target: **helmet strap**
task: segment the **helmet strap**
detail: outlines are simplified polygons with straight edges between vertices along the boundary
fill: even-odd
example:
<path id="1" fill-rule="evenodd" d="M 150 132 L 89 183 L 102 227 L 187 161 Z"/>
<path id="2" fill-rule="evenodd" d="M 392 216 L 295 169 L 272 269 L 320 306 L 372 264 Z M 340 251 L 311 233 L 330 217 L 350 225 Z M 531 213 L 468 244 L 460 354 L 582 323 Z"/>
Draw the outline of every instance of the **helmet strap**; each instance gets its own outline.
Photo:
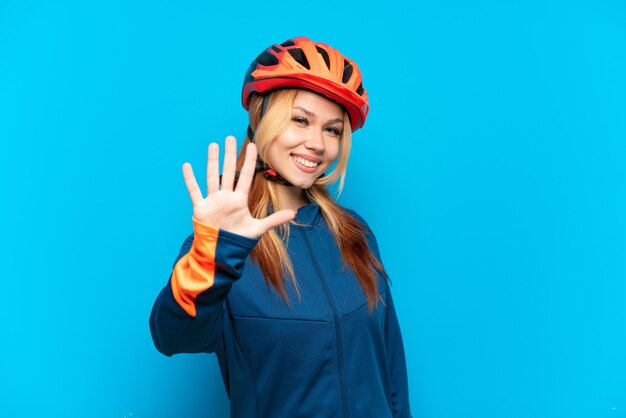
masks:
<path id="1" fill-rule="evenodd" d="M 288 186 L 293 186 L 277 172 L 261 159 L 259 155 L 257 155 L 256 172 L 262 171 L 264 176 L 267 180 L 272 181 Z M 266 112 L 268 100 L 267 95 L 263 95 L 261 109 L 260 120 Z M 249 123 L 247 130 L 248 137 L 250 142 L 254 143 L 254 132 Z"/>

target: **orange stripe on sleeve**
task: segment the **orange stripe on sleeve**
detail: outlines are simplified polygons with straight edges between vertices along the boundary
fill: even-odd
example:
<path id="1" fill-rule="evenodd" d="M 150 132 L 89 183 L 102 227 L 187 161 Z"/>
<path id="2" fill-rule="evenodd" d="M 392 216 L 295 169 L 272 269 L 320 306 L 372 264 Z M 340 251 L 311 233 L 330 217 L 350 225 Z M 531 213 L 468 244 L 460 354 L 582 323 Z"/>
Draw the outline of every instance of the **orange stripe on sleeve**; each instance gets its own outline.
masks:
<path id="1" fill-rule="evenodd" d="M 174 267 L 171 279 L 171 286 L 174 298 L 183 309 L 190 315 L 196 317 L 196 310 L 195 301 L 198 295 L 214 285 L 215 265 L 215 258 L 219 229 L 209 225 L 204 224 L 193 218 L 194 238 L 190 251 L 182 257 L 178 261 Z"/>

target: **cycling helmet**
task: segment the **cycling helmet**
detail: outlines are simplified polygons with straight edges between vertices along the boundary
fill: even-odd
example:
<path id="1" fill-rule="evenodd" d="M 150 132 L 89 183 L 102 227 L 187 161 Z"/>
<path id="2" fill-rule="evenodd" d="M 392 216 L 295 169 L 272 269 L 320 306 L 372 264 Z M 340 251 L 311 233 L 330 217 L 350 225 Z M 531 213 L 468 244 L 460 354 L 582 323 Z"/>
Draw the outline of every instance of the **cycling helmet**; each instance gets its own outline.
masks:
<path id="1" fill-rule="evenodd" d="M 297 37 L 278 44 L 271 45 L 252 62 L 245 76 L 243 85 L 242 100 L 243 107 L 248 110 L 252 93 L 263 94 L 272 90 L 286 87 L 305 88 L 321 94 L 343 106 L 348 113 L 353 132 L 364 125 L 369 110 L 368 99 L 366 92 L 362 85 L 361 73 L 356 63 L 342 55 L 339 51 L 323 43 L 314 42 L 305 37 Z"/>

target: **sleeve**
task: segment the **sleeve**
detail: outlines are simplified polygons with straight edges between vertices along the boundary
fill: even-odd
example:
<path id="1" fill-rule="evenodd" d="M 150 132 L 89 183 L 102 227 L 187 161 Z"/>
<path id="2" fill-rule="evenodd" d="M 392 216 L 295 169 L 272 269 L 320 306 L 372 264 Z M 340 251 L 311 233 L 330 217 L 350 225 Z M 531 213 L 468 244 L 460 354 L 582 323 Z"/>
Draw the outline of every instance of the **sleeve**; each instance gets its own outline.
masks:
<path id="1" fill-rule="evenodd" d="M 170 278 L 157 297 L 152 309 L 149 321 L 151 334 L 157 350 L 167 356 L 180 353 L 214 352 L 221 338 L 223 323 L 224 301 L 232 286 L 241 277 L 245 260 L 258 241 L 206 225 L 193 218 L 194 233 L 186 239 L 175 262 Z"/>
<path id="2" fill-rule="evenodd" d="M 402 336 L 391 292 L 389 277 L 383 279 L 385 284 L 386 294 L 386 298 L 385 302 L 386 306 L 385 327 L 385 342 L 387 359 L 389 366 L 391 399 L 393 418 L 411 418 L 406 360 Z M 368 224 L 362 217 L 352 210 L 348 210 L 348 213 L 358 221 L 366 228 L 367 232 L 366 236 L 371 250 L 377 259 L 382 263 L 382 260 L 376 238 Z"/>

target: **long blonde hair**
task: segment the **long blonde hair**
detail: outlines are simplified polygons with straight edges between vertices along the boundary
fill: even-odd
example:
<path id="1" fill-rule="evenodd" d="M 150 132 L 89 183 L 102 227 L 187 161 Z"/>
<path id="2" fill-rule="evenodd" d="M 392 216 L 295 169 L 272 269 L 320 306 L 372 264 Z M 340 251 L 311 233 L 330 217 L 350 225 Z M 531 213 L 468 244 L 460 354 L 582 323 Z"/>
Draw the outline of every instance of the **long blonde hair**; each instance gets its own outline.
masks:
<path id="1" fill-rule="evenodd" d="M 377 272 L 387 277 L 383 267 L 369 249 L 365 235 L 367 229 L 337 204 L 330 194 L 326 186 L 339 180 L 338 190 L 342 191 L 351 145 L 351 130 L 347 112 L 344 112 L 344 128 L 341 136 L 339 153 L 335 167 L 329 174 L 317 179 L 305 194 L 308 200 L 317 204 L 339 248 L 345 266 L 350 267 L 355 274 L 363 290 L 371 313 L 381 299 L 377 284 Z M 266 161 L 270 144 L 276 137 L 286 130 L 291 122 L 293 104 L 299 89 L 280 89 L 269 93 L 266 111 L 261 119 L 262 97 L 255 95 L 251 98 L 249 110 L 249 119 L 260 158 Z M 286 270 L 300 301 L 300 293 L 293 266 L 285 245 L 289 235 L 289 224 L 285 223 L 263 235 L 251 254 L 252 260 L 260 266 L 268 286 L 274 287 L 286 304 L 290 303 L 284 288 Z M 256 172 L 249 193 L 249 208 L 253 217 L 262 218 L 268 215 L 271 206 L 274 210 L 282 209 L 276 190 L 276 184 L 264 178 L 261 172 Z M 245 150 L 251 139 L 247 136 L 237 160 L 237 170 L 241 170 L 245 157 Z"/>

